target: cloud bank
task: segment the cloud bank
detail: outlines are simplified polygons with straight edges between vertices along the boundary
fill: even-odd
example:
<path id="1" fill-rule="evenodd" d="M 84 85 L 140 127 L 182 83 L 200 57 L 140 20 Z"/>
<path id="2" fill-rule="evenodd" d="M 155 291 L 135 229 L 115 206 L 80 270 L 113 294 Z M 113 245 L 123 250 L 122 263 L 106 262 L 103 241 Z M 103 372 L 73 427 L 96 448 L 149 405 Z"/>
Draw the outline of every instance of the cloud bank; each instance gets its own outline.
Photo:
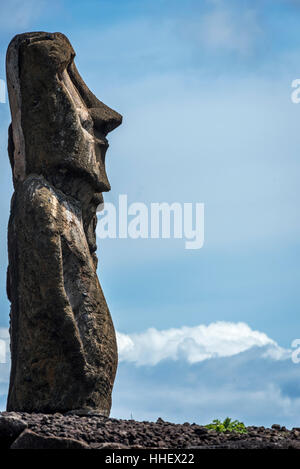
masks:
<path id="1" fill-rule="evenodd" d="M 137 420 L 156 420 L 158 416 L 173 422 L 194 422 L 205 424 L 216 418 L 224 418 L 228 416 L 244 421 L 248 425 L 261 425 L 270 426 L 275 422 L 288 427 L 299 426 L 300 397 L 299 368 L 291 359 L 291 350 L 282 348 L 265 333 L 251 329 L 247 324 L 240 322 L 215 322 L 207 325 L 160 330 L 152 328 L 138 334 L 117 334 L 120 360 L 113 397 L 112 417 L 121 418 L 130 418 L 131 413 Z"/>
<path id="2" fill-rule="evenodd" d="M 290 351 L 282 348 L 273 340 L 268 337 L 265 333 L 253 330 L 246 324 L 242 322 L 237 323 L 225 322 L 221 321 L 205 325 L 200 325 L 192 327 L 184 326 L 180 328 L 174 328 L 160 331 L 154 328 L 150 328 L 144 332 L 137 334 L 129 334 L 117 333 L 117 337 L 120 361 L 134 362 L 137 365 L 155 365 L 164 360 L 183 360 L 190 364 L 201 362 L 213 358 L 233 356 L 251 349 L 255 347 L 264 348 L 263 356 L 272 358 L 276 360 L 287 359 L 290 355 Z"/>

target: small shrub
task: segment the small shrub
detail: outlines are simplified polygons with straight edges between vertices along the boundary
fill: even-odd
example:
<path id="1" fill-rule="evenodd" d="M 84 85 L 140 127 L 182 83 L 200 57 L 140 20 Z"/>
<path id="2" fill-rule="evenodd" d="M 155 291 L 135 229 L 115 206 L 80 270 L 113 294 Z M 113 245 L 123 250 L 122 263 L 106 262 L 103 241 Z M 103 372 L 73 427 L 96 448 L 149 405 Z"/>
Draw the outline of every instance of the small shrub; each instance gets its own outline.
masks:
<path id="1" fill-rule="evenodd" d="M 210 424 L 204 426 L 208 429 L 214 430 L 218 432 L 223 432 L 227 431 L 241 433 L 247 433 L 247 429 L 244 424 L 244 423 L 237 420 L 232 421 L 231 418 L 227 417 L 222 423 L 219 419 L 212 420 L 214 421 Z"/>

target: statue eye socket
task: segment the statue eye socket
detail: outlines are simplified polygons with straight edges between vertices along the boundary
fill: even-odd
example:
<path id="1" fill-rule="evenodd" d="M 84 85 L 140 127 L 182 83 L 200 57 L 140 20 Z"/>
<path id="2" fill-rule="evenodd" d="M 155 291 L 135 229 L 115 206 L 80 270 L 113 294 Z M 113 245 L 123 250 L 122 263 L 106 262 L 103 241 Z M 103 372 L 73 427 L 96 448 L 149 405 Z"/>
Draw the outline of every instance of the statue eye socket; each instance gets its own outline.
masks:
<path id="1" fill-rule="evenodd" d="M 81 124 L 84 129 L 88 131 L 91 131 L 93 128 L 93 123 L 92 119 L 83 119 L 82 121 L 81 119 Z"/>

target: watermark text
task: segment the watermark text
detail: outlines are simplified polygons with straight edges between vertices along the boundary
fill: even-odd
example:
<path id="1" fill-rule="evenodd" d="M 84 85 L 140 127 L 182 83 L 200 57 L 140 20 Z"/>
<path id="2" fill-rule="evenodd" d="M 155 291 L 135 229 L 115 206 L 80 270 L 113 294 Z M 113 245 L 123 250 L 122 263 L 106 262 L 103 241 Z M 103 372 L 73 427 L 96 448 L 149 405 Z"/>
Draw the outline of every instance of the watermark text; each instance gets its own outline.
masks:
<path id="1" fill-rule="evenodd" d="M 127 194 L 120 194 L 117 208 L 114 203 L 107 202 L 99 206 L 98 215 L 98 223 L 96 231 L 97 235 L 100 239 L 110 238 L 153 239 L 168 239 L 172 238 L 185 240 L 185 249 L 201 249 L 204 243 L 204 203 L 183 203 L 175 202 L 170 204 L 165 202 L 159 203 L 151 203 L 149 207 L 145 203 L 139 202 L 135 202 L 128 205 Z"/>

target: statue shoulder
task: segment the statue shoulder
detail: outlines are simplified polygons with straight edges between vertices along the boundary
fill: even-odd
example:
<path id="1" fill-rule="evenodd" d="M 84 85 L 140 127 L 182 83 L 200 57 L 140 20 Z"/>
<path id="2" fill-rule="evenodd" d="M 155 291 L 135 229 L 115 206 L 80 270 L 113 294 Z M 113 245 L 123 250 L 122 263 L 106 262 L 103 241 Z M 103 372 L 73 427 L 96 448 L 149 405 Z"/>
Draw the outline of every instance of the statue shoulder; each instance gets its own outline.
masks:
<path id="1" fill-rule="evenodd" d="M 17 186 L 13 202 L 14 206 L 12 211 L 19 220 L 25 220 L 27 225 L 48 227 L 55 230 L 55 225 L 59 218 L 60 207 L 59 196 L 54 188 L 42 175 L 31 175 L 24 181 Z"/>

